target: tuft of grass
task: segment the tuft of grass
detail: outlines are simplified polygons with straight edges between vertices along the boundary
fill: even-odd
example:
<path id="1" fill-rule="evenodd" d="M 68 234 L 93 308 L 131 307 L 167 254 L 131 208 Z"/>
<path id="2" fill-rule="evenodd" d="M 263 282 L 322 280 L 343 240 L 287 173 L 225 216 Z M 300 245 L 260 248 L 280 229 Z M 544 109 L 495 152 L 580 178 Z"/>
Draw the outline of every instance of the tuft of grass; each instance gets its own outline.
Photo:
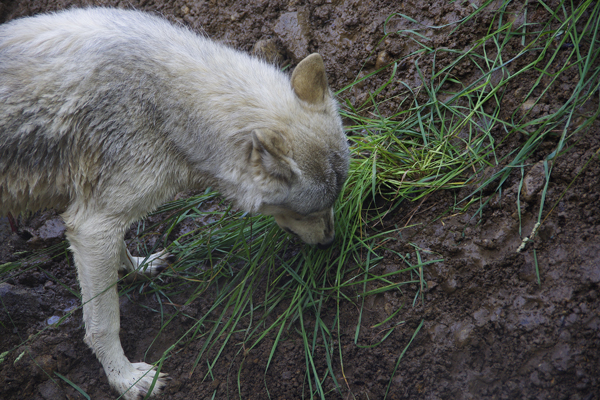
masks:
<path id="1" fill-rule="evenodd" d="M 584 115 L 578 114 L 579 108 L 598 93 L 600 70 L 599 55 L 600 7 L 595 1 L 586 1 L 577 6 L 562 1 L 557 10 L 551 10 L 542 1 L 538 4 L 548 12 L 548 18 L 544 23 L 515 25 L 518 18 L 505 12 L 510 1 L 505 1 L 495 13 L 487 33 L 465 50 L 427 47 L 428 38 L 415 29 L 385 33 L 404 36 L 418 43 L 421 48 L 392 63 L 389 81 L 384 86 L 403 85 L 402 101 L 397 112 L 383 116 L 379 111 L 383 103 L 396 98 L 376 99 L 380 91 L 375 91 L 368 101 L 356 108 L 348 102 L 343 115 L 354 123 L 348 128 L 359 167 L 372 170 L 372 195 L 379 194 L 392 202 L 406 199 L 417 200 L 439 189 L 473 188 L 472 193 L 460 201 L 468 206 L 491 185 L 494 192 L 500 192 L 503 184 L 513 171 L 528 165 L 528 159 L 544 140 L 560 135 L 556 149 L 545 156 L 547 171 L 540 212 L 541 217 L 552 164 L 569 149 L 566 142 L 584 132 L 598 117 L 600 110 Z M 559 84 L 558 77 L 570 70 L 577 71 L 578 81 L 568 100 L 559 108 L 534 116 L 533 112 L 542 99 L 548 99 Z M 395 78 L 397 64 L 413 60 L 415 71 L 422 83 L 419 88 L 412 88 Z M 516 133 L 524 136 L 525 144 L 501 156 L 497 149 Z M 506 97 L 512 97 L 525 75 L 534 76 L 532 86 L 526 88 L 514 106 L 507 106 Z M 458 79 L 465 67 L 472 72 L 466 81 Z M 483 11 L 489 2 L 464 20 L 459 26 Z M 418 25 L 415 20 L 400 13 L 390 17 L 403 18 Z M 519 11 L 526 17 L 527 7 Z M 429 67 L 427 72 L 421 67 L 423 63 Z M 486 170 L 493 170 L 493 174 L 485 174 Z M 482 206 L 490 200 L 489 195 Z"/>

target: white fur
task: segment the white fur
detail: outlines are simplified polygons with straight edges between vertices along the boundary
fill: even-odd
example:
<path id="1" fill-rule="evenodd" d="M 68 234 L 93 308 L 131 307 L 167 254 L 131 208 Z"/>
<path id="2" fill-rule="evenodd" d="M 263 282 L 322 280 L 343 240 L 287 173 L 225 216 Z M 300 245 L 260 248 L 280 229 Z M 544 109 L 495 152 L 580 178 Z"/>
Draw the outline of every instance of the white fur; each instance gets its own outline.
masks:
<path id="1" fill-rule="evenodd" d="M 157 372 L 149 364 L 128 362 L 119 341 L 118 272 L 138 274 L 143 258 L 132 257 L 123 243 L 124 232 L 136 221 L 183 189 L 212 186 L 247 211 L 270 213 L 283 228 L 298 235 L 307 243 L 328 246 L 333 240 L 333 204 L 345 180 L 348 167 L 348 148 L 335 102 L 327 86 L 324 66 L 320 56 L 312 55 L 298 65 L 291 80 L 277 68 L 142 12 L 94 8 L 38 16 L 10 22 L 0 27 L 0 211 L 19 212 L 49 207 L 61 208 L 82 291 L 85 340 L 101 362 L 112 386 L 127 399 L 143 398 Z M 169 254 L 158 253 L 150 257 L 145 273 L 152 276 L 167 266 Z M 165 374 L 161 374 L 152 394 L 157 394 L 165 383 Z"/>

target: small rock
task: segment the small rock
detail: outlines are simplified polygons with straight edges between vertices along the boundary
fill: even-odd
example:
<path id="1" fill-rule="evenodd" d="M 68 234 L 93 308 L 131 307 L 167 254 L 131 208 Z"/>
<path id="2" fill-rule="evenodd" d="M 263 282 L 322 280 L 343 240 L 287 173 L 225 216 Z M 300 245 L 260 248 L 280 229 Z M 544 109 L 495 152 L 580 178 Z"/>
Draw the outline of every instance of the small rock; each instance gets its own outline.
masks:
<path id="1" fill-rule="evenodd" d="M 560 371 L 566 371 L 568 367 L 571 356 L 571 350 L 569 345 L 565 343 L 561 343 L 556 346 L 552 355 L 552 363 L 554 367 Z"/>
<path id="2" fill-rule="evenodd" d="M 468 344 L 471 340 L 473 336 L 472 336 L 474 325 L 469 322 L 459 322 L 451 326 L 451 331 L 453 331 L 454 335 L 457 345 L 461 347 Z"/>
<path id="3" fill-rule="evenodd" d="M 535 199 L 535 197 L 545 184 L 545 177 L 543 161 L 540 161 L 533 166 L 528 172 L 525 177 L 523 183 L 522 191 L 521 193 L 525 201 L 529 202 Z"/>
<path id="4" fill-rule="evenodd" d="M 457 282 L 454 278 L 450 278 L 442 283 L 441 286 L 442 290 L 447 294 L 450 294 L 454 292 L 457 288 L 458 283 Z"/>
<path id="5" fill-rule="evenodd" d="M 66 229 L 64 223 L 60 217 L 57 217 L 52 219 L 47 220 L 40 228 L 38 232 L 38 236 L 44 241 L 57 240 L 63 240 Z"/>
<path id="6" fill-rule="evenodd" d="M 473 318 L 475 322 L 476 326 L 480 327 L 486 324 L 490 319 L 490 313 L 487 309 L 483 308 L 477 311 L 473 314 Z"/>
<path id="7" fill-rule="evenodd" d="M 383 67 L 388 64 L 391 60 L 387 51 L 384 50 L 379 53 L 377 57 L 376 62 L 375 69 L 377 70 Z"/>
<path id="8" fill-rule="evenodd" d="M 44 354 L 39 356 L 35 357 L 34 363 L 30 364 L 30 368 L 32 369 L 32 374 L 36 375 L 40 373 L 40 367 L 44 372 L 44 373 L 49 375 L 53 375 L 53 373 L 56 369 L 56 361 L 50 354 Z"/>
<path id="9" fill-rule="evenodd" d="M 45 399 L 49 400 L 62 399 L 66 398 L 64 391 L 55 383 L 51 380 L 47 380 L 47 381 L 41 384 L 38 388 L 39 394 Z"/>
<path id="10" fill-rule="evenodd" d="M 542 381 L 540 380 L 538 371 L 535 371 L 531 373 L 530 378 L 530 382 L 535 386 L 542 386 Z"/>
<path id="11" fill-rule="evenodd" d="M 532 98 L 528 98 L 521 106 L 521 109 L 524 111 L 528 111 L 532 108 L 533 108 L 537 100 L 537 99 Z"/>
<path id="12" fill-rule="evenodd" d="M 394 311 L 394 307 L 389 303 L 385 303 L 384 308 L 384 310 L 387 316 L 391 316 Z"/>
<path id="13" fill-rule="evenodd" d="M 307 12 L 303 11 L 283 13 L 278 20 L 274 28 L 275 33 L 279 36 L 281 40 L 295 62 L 298 62 L 309 55 L 308 46 L 311 31 Z"/>

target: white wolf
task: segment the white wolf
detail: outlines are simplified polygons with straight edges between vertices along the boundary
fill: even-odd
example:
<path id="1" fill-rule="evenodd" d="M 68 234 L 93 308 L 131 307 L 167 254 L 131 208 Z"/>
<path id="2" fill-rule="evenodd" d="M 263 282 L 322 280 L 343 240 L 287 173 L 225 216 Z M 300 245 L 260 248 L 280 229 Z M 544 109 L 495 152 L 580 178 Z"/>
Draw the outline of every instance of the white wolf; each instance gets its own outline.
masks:
<path id="1" fill-rule="evenodd" d="M 136 271 L 141 260 L 130 256 L 123 242 L 124 231 L 133 223 L 184 188 L 213 186 L 244 210 L 272 215 L 280 226 L 310 244 L 326 247 L 334 240 L 333 205 L 347 176 L 349 151 L 336 104 L 329 89 L 322 58 L 316 53 L 301 61 L 290 78 L 272 66 L 145 13 L 93 7 L 15 20 L 0 26 L 0 211 L 16 213 L 48 207 L 61 208 L 81 287 L 86 340 L 102 364 L 111 385 L 128 400 L 145 396 L 157 372 L 147 363 L 129 363 L 119 342 L 119 311 L 116 285 L 119 270 Z M 153 255 L 148 273 L 155 274 L 165 267 L 168 254 Z M 157 394 L 166 382 L 162 373 L 152 394 Z"/>

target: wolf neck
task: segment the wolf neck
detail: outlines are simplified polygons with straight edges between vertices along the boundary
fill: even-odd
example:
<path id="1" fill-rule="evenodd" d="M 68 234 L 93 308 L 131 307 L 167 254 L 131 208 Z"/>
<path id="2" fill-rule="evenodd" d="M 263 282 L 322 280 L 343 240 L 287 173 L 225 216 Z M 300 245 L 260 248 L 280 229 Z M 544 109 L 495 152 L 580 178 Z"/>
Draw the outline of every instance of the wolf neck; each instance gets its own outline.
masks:
<path id="1" fill-rule="evenodd" d="M 283 197 L 286 191 L 285 187 L 265 188 L 248 163 L 252 129 L 275 128 L 289 125 L 290 110 L 298 111 L 299 103 L 291 89 L 288 78 L 274 67 L 235 51 L 220 47 L 213 50 L 209 43 L 209 51 L 203 51 L 199 60 L 190 60 L 190 68 L 186 69 L 184 63 L 179 63 L 180 89 L 186 102 L 182 105 L 184 110 L 193 110 L 186 116 L 180 116 L 188 119 L 184 130 L 186 134 L 170 135 L 186 158 L 201 175 L 210 175 L 212 182 L 218 183 L 216 189 L 246 211 L 257 212 L 262 203 L 264 190 L 280 192 Z M 218 144 L 218 152 L 214 147 Z"/>
<path id="2" fill-rule="evenodd" d="M 278 125 L 279 120 L 287 118 L 285 111 L 295 107 L 296 100 L 290 86 L 288 78 L 274 67 L 241 53 L 226 48 L 218 47 L 214 52 L 204 51 L 198 63 L 198 68 L 189 72 L 190 96 L 196 107 L 198 114 L 212 126 L 220 127 L 221 134 L 229 134 L 254 128 L 272 122 Z M 207 46 L 210 50 L 215 45 L 211 43 Z"/>

